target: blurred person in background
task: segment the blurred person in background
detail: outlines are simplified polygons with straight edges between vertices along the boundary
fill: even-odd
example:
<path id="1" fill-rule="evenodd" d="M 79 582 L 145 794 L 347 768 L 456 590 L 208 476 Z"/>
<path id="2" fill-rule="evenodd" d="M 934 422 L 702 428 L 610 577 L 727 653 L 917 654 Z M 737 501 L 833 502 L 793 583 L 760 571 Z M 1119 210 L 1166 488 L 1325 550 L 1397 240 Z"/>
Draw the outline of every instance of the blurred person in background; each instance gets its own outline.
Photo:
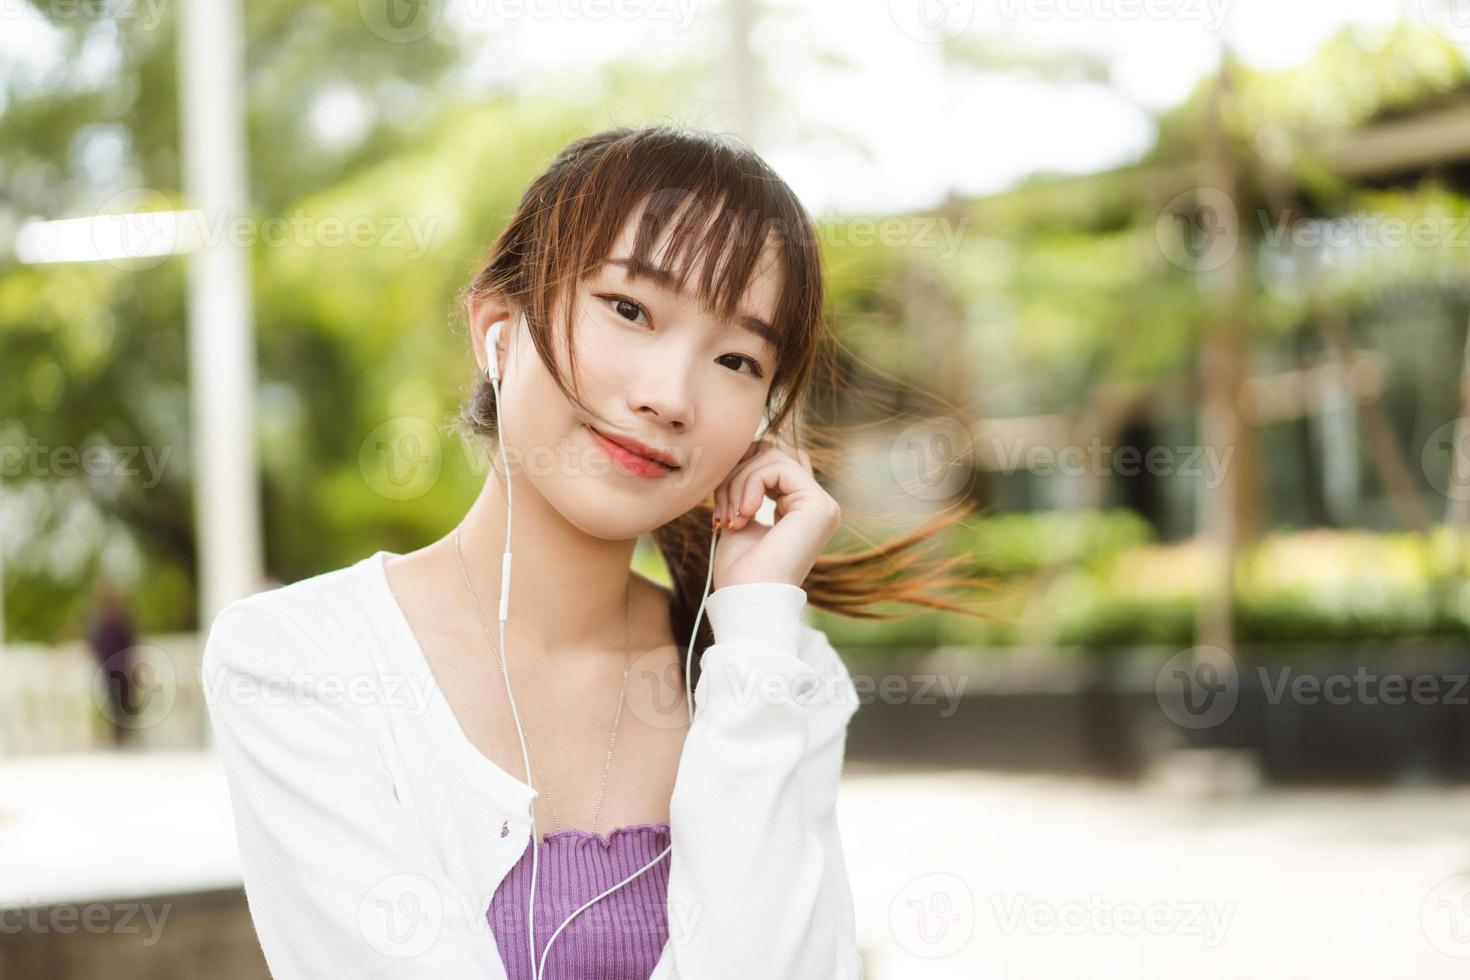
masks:
<path id="1" fill-rule="evenodd" d="M 132 712 L 132 649 L 136 643 L 136 633 L 123 592 L 110 578 L 102 578 L 95 591 L 93 620 L 88 635 L 89 644 L 98 663 L 108 700 L 104 710 L 107 716 L 113 747 L 121 748 L 128 744 L 132 729 L 126 722 Z"/>

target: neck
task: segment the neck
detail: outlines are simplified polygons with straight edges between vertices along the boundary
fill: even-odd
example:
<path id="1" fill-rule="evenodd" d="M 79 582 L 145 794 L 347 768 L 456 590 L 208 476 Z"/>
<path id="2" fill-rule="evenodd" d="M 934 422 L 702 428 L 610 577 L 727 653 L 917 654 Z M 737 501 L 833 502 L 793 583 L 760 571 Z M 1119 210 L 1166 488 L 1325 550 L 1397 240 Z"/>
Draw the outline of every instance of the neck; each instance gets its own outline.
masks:
<path id="1" fill-rule="evenodd" d="M 591 536 L 566 520 L 522 479 L 516 479 L 511 543 L 512 565 L 507 635 L 516 639 L 518 649 L 534 648 L 553 655 L 608 647 L 610 636 L 614 647 L 621 649 L 629 622 L 632 579 L 631 559 L 638 539 L 610 540 Z M 497 633 L 503 552 L 506 544 L 506 497 L 501 475 L 492 469 L 478 496 L 458 527 L 464 565 L 489 627 Z M 464 594 L 463 576 L 457 566 L 452 533 L 446 541 L 454 567 L 454 588 Z"/>

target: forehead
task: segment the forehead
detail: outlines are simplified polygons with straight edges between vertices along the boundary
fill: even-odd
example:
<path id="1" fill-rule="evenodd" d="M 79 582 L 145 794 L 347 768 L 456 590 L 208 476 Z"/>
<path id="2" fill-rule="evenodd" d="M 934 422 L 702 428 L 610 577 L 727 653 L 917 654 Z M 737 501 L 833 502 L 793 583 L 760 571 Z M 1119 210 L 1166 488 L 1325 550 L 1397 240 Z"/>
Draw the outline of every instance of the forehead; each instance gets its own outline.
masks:
<path id="1" fill-rule="evenodd" d="M 650 249 L 645 262 L 634 261 L 642 210 L 635 209 L 624 223 L 599 271 L 614 276 L 649 282 L 709 310 L 709 297 L 694 295 L 698 290 L 703 269 L 686 269 L 685 256 L 670 255 L 672 234 L 677 224 L 676 220 L 667 221 Z M 764 335 L 774 321 L 782 276 L 779 247 L 773 234 L 768 233 L 762 243 L 762 251 L 738 304 L 735 318 L 747 318 L 762 321 L 755 331 Z M 702 252 L 709 259 L 720 256 L 714 274 L 716 282 L 730 255 L 732 243 L 709 243 L 709 247 L 692 249 L 696 257 Z M 686 279 L 684 291 L 678 290 L 677 275 Z M 768 342 L 774 342 L 774 336 L 764 336 Z"/>

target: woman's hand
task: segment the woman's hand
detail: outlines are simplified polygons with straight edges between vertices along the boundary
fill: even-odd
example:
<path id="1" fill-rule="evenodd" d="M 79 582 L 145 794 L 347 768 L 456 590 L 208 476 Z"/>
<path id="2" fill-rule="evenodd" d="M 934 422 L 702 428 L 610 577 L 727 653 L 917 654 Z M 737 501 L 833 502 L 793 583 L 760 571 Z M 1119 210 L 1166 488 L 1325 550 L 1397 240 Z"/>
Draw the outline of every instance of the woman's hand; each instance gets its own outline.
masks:
<path id="1" fill-rule="evenodd" d="M 839 526 L 842 511 L 833 498 L 816 482 L 808 454 L 768 434 L 752 443 L 745 455 L 715 491 L 714 515 L 717 528 L 729 528 L 719 535 L 716 547 L 713 589 L 744 583 L 781 582 L 801 587 L 821 551 Z M 768 494 L 776 501 L 775 523 L 769 526 L 754 521 L 755 514 Z"/>

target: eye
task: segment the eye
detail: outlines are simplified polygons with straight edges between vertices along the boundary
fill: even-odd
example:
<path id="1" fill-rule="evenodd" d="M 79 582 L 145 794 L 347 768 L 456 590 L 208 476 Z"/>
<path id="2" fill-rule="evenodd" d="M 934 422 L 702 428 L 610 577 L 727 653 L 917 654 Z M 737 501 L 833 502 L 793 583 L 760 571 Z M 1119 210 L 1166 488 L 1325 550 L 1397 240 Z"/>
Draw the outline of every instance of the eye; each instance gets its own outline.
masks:
<path id="1" fill-rule="evenodd" d="M 600 294 L 595 297 L 608 302 L 620 318 L 636 323 L 637 314 L 647 314 L 641 305 L 623 296 L 612 294 Z M 630 308 L 635 312 L 632 318 L 623 314 Z"/>
<path id="2" fill-rule="evenodd" d="M 723 360 L 727 358 L 733 358 L 750 365 L 752 375 L 756 378 L 762 378 L 764 375 L 758 362 L 746 355 L 728 354 L 720 356 L 719 360 Z"/>

